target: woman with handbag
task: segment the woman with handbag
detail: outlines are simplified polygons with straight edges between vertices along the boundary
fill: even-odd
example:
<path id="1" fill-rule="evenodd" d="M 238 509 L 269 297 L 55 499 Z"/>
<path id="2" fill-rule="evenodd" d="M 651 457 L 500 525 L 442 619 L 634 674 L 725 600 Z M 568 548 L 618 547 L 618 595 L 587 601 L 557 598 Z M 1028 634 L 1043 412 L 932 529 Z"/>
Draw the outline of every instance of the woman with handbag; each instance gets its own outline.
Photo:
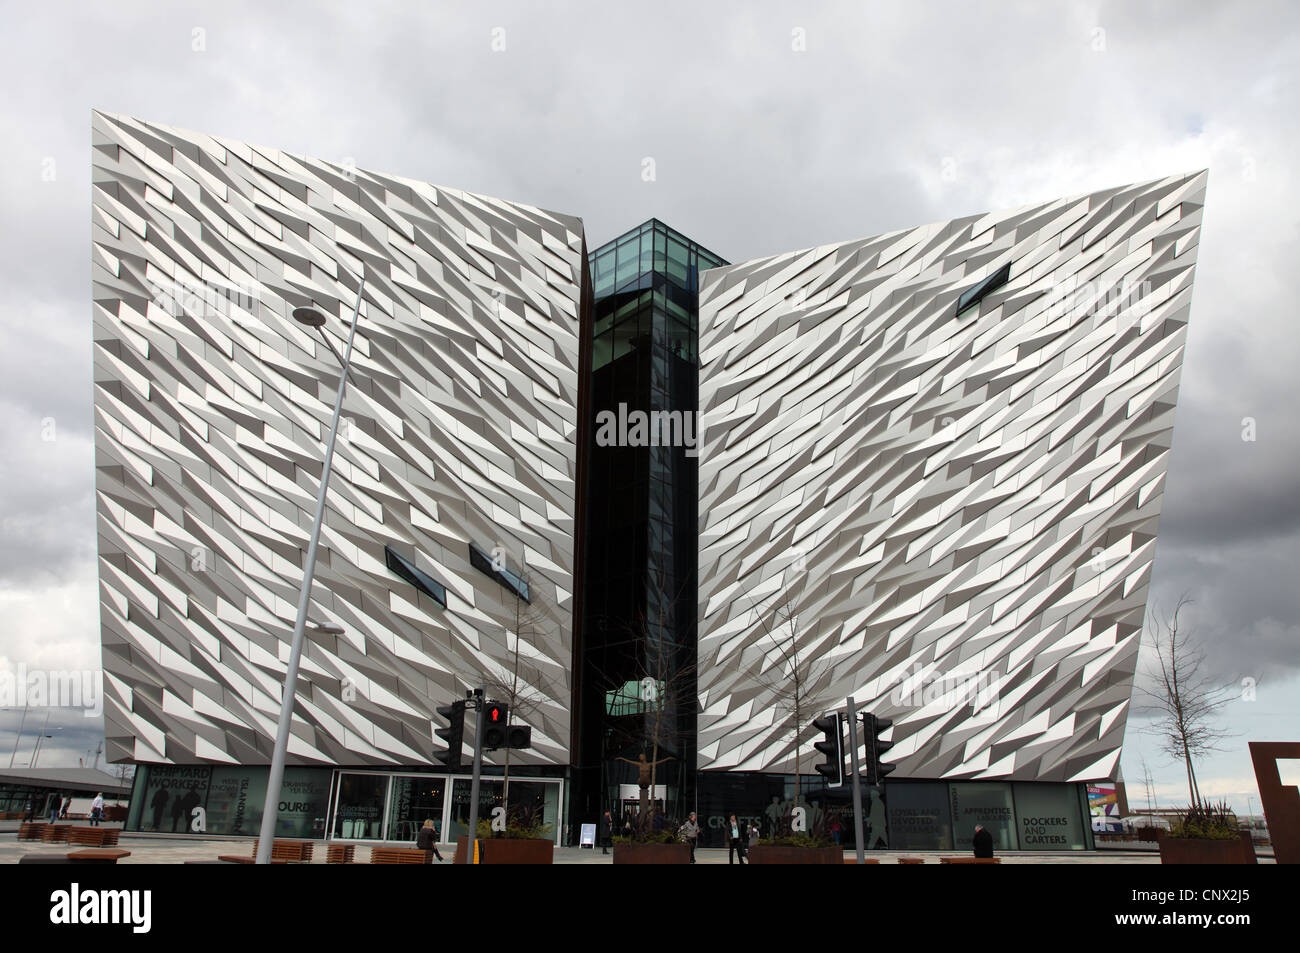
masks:
<path id="1" fill-rule="evenodd" d="M 417 836 L 417 848 L 425 852 L 425 863 L 431 864 L 435 855 L 440 863 L 444 859 L 437 848 L 437 833 L 432 819 L 426 819 Z"/>

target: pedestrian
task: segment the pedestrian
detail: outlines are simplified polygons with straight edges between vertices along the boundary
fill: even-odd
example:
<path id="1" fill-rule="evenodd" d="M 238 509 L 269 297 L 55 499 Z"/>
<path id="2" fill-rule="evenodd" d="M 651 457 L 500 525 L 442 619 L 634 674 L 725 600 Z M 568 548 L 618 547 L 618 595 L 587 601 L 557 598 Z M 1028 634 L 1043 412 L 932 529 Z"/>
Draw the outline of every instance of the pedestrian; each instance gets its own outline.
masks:
<path id="1" fill-rule="evenodd" d="M 68 814 L 71 804 L 72 798 L 69 796 L 63 799 L 60 811 L 60 819 L 64 820 L 68 819 Z"/>
<path id="2" fill-rule="evenodd" d="M 104 816 L 104 801 L 102 792 L 98 792 L 92 801 L 90 821 L 91 826 L 98 826 L 103 822 Z"/>
<path id="3" fill-rule="evenodd" d="M 748 837 L 747 850 L 757 845 L 761 835 L 759 828 L 756 822 L 751 822 L 748 829 Z"/>
<path id="4" fill-rule="evenodd" d="M 994 856 L 993 849 L 993 840 L 990 832 L 981 825 L 977 825 L 975 831 L 972 843 L 975 858 L 991 858 Z"/>
<path id="5" fill-rule="evenodd" d="M 49 809 L 48 814 L 50 823 L 55 823 L 58 818 L 59 808 L 61 804 L 61 798 L 56 792 L 50 796 L 48 805 Z"/>
<path id="6" fill-rule="evenodd" d="M 728 863 L 733 863 L 733 855 L 738 856 L 739 865 L 744 865 L 746 850 L 746 830 L 737 820 L 736 815 L 733 814 L 729 816 L 727 833 L 729 846 Z"/>
<path id="7" fill-rule="evenodd" d="M 696 812 L 691 812 L 688 819 L 679 830 L 679 837 L 690 846 L 690 864 L 696 863 L 695 853 L 700 833 Z"/>
<path id="8" fill-rule="evenodd" d="M 602 853 L 607 855 L 612 842 L 614 824 L 611 813 L 607 808 L 603 814 L 600 823 L 600 836 L 602 847 Z"/>
<path id="9" fill-rule="evenodd" d="M 417 848 L 425 852 L 425 863 L 430 865 L 433 861 L 433 857 L 437 857 L 438 862 L 442 862 L 443 858 L 437 848 L 437 832 L 432 819 L 426 819 L 417 836 Z"/>
<path id="10" fill-rule="evenodd" d="M 28 797 L 26 808 L 26 813 L 24 817 L 24 822 L 31 822 L 34 817 L 36 808 L 34 797 Z"/>
<path id="11" fill-rule="evenodd" d="M 830 830 L 833 842 L 838 847 L 841 843 L 842 826 L 837 814 L 833 819 L 830 826 Z"/>

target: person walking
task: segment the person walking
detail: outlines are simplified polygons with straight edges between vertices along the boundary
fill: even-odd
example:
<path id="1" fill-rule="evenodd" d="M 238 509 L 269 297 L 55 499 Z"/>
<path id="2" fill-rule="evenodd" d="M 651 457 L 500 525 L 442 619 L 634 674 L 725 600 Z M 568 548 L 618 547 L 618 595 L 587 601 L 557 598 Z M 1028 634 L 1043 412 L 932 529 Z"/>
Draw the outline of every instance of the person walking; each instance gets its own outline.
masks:
<path id="1" fill-rule="evenodd" d="M 696 812 L 691 812 L 688 819 L 679 830 L 680 837 L 690 847 L 690 864 L 696 863 L 695 853 L 700 833 Z"/>
<path id="2" fill-rule="evenodd" d="M 56 793 L 50 795 L 48 806 L 49 823 L 53 823 L 57 822 L 59 810 L 61 803 L 61 796 Z"/>
<path id="3" fill-rule="evenodd" d="M 607 855 L 612 842 L 612 838 L 614 834 L 614 824 L 611 813 L 607 808 L 604 812 L 600 820 L 600 827 L 599 834 L 602 847 L 602 853 Z"/>
<path id="4" fill-rule="evenodd" d="M 68 819 L 68 814 L 72 800 L 69 795 L 62 800 L 59 817 L 62 821 Z"/>
<path id="5" fill-rule="evenodd" d="M 727 831 L 729 847 L 728 861 L 729 865 L 733 863 L 733 855 L 738 856 L 739 865 L 745 865 L 747 831 L 737 820 L 736 815 L 729 815 Z"/>
<path id="6" fill-rule="evenodd" d="M 417 836 L 417 848 L 425 852 L 425 864 L 431 864 L 435 855 L 438 861 L 442 862 L 443 858 L 437 848 L 437 832 L 432 819 L 426 819 Z"/>
<path id="7" fill-rule="evenodd" d="M 990 832 L 981 825 L 977 825 L 975 831 L 972 843 L 975 858 L 991 858 L 994 856 L 993 849 L 993 840 Z"/>
<path id="8" fill-rule="evenodd" d="M 104 801 L 102 792 L 98 792 L 92 802 L 91 806 L 90 821 L 91 826 L 98 826 L 103 823 L 104 807 Z"/>
<path id="9" fill-rule="evenodd" d="M 31 822 L 34 818 L 36 807 L 34 797 L 29 797 L 27 801 L 26 812 L 24 818 L 24 822 Z"/>

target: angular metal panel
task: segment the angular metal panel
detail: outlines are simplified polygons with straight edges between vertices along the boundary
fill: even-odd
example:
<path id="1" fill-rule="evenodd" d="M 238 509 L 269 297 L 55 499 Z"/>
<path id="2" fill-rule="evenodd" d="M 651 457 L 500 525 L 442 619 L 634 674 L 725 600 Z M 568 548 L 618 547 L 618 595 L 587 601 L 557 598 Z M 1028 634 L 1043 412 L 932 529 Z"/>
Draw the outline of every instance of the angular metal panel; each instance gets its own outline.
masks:
<path id="1" fill-rule="evenodd" d="M 308 634 L 290 745 L 291 764 L 418 765 L 433 763 L 432 710 L 483 679 L 508 681 L 514 673 L 514 594 L 470 564 L 470 544 L 500 549 L 512 571 L 526 568 L 536 622 L 524 632 L 519 671 L 535 745 L 514 762 L 569 763 L 579 331 L 585 260 L 581 222 L 536 208 L 98 112 L 94 117 L 93 260 L 96 448 L 101 608 L 110 761 L 268 763 L 339 367 L 325 343 L 290 318 L 292 308 L 315 303 L 328 317 L 325 332 L 341 352 L 361 270 L 367 281 L 313 592 L 312 618 L 344 629 L 343 635 Z M 448 589 L 446 609 L 386 568 L 386 544 Z"/>
<path id="2" fill-rule="evenodd" d="M 861 708 L 894 720 L 896 777 L 1073 780 L 1113 777 L 1122 741 L 1162 502 L 1206 181 L 1202 172 L 743 263 L 705 273 L 701 291 L 699 629 L 699 767 L 790 772 L 795 766 L 789 646 L 791 614 L 807 682 L 799 743 L 804 773 L 814 764 L 808 722 L 852 693 Z M 958 316 L 958 297 L 1009 263 L 1010 279 Z"/>

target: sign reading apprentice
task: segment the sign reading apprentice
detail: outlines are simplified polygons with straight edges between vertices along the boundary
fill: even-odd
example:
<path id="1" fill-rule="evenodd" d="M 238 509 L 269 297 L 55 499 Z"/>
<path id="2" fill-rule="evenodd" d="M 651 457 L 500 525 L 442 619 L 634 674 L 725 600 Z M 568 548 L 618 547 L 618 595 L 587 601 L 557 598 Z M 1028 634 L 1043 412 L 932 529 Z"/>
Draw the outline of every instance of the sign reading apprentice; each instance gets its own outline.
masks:
<path id="1" fill-rule="evenodd" d="M 1009 787 L 991 782 L 979 784 L 951 783 L 950 790 L 955 843 L 964 846 L 973 836 L 978 825 L 988 829 L 998 849 L 1011 849 L 1010 836 L 1014 831 L 1014 813 L 1011 806 Z"/>

